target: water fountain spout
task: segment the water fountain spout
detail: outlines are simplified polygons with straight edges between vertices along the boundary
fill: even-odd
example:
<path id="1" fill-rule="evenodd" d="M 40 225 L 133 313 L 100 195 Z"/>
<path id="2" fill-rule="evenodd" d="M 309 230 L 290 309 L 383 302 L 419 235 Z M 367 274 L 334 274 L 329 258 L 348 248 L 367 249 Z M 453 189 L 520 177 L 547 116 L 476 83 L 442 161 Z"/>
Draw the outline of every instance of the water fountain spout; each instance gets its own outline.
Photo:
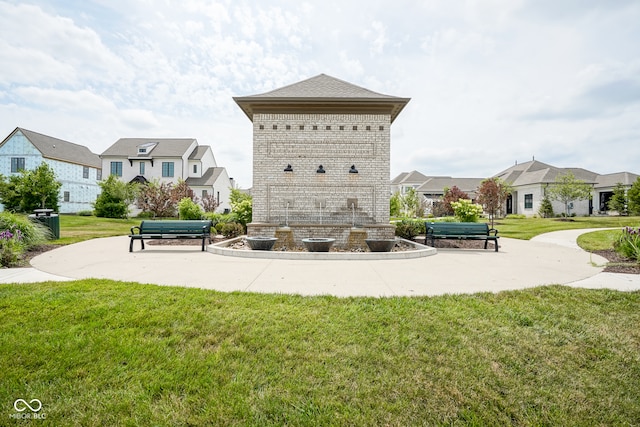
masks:
<path id="1" fill-rule="evenodd" d="M 353 203 L 351 204 L 352 212 L 352 227 L 356 228 L 355 227 L 355 204 Z"/>
<path id="2" fill-rule="evenodd" d="M 289 203 L 287 200 L 285 210 L 285 226 L 287 227 L 289 226 L 288 221 L 288 215 Z"/>

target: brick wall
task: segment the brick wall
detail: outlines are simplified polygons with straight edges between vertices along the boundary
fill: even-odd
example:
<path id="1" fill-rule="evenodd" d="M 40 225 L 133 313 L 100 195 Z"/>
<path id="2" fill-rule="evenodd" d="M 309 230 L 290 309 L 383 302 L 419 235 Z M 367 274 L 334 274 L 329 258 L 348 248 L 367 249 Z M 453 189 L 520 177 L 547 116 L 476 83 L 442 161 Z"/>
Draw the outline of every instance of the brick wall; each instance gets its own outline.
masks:
<path id="1" fill-rule="evenodd" d="M 255 113 L 253 119 L 254 149 L 253 168 L 253 223 L 288 224 L 338 224 L 389 224 L 390 126 L 390 116 L 386 114 L 289 114 Z M 358 169 L 358 174 L 348 173 L 353 164 Z M 288 163 L 292 166 L 294 172 L 283 172 Z M 321 164 L 326 173 L 322 174 L 316 172 Z"/>

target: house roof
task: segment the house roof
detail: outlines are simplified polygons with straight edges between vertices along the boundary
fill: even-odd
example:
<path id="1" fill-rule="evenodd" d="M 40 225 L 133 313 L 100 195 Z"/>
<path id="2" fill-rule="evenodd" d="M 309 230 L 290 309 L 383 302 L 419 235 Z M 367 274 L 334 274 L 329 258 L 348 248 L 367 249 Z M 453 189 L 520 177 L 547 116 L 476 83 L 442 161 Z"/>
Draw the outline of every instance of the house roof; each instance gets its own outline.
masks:
<path id="1" fill-rule="evenodd" d="M 409 173 L 410 172 L 403 172 L 399 174 L 399 175 L 392 179 L 391 184 L 396 185 L 400 184 L 403 180 Z"/>
<path id="2" fill-rule="evenodd" d="M 419 172 L 414 170 L 414 171 L 408 173 L 400 180 L 399 184 L 409 183 L 414 184 L 421 184 L 425 182 L 425 181 L 429 179 L 429 177 Z"/>
<path id="3" fill-rule="evenodd" d="M 340 111 L 356 111 L 385 112 L 391 114 L 392 123 L 411 98 L 402 98 L 378 93 L 324 74 L 321 74 L 311 78 L 261 94 L 233 98 L 251 121 L 255 112 L 277 111 L 288 112 L 298 112 L 302 110 L 327 112 Z"/>
<path id="4" fill-rule="evenodd" d="M 187 178 L 186 182 L 190 187 L 203 186 L 213 186 L 216 181 L 219 177 L 222 172 L 225 171 L 225 167 L 213 167 L 208 169 L 200 178 L 195 178 L 191 177 Z"/>
<path id="5" fill-rule="evenodd" d="M 584 181 L 590 184 L 595 184 L 597 181 L 598 174 L 581 168 L 559 168 L 534 160 L 525 163 L 517 164 L 501 172 L 495 176 L 501 178 L 506 182 L 513 186 L 518 186 L 545 183 L 553 183 L 558 175 L 562 175 L 572 171 L 576 178 Z"/>
<path id="6" fill-rule="evenodd" d="M 189 155 L 189 160 L 201 160 L 204 156 L 204 155 L 211 147 L 207 145 L 200 145 Z"/>
<path id="7" fill-rule="evenodd" d="M 17 127 L 0 145 L 4 144 L 8 140 L 17 132 L 21 132 L 45 158 L 101 169 L 101 162 L 99 156 L 91 151 L 85 146 L 77 144 L 31 131 L 23 128 Z"/>
<path id="8" fill-rule="evenodd" d="M 456 185 L 461 190 L 468 193 L 475 193 L 480 185 L 484 178 L 465 178 L 443 177 L 431 177 L 415 190 L 421 193 L 436 194 L 444 193 L 444 188 L 451 188 Z"/>
<path id="9" fill-rule="evenodd" d="M 617 172 L 619 173 L 614 173 L 602 175 L 598 175 L 596 188 L 609 187 L 615 187 L 617 183 L 621 183 L 626 186 L 631 186 L 640 176 L 636 174 L 628 172 Z"/>
<path id="10" fill-rule="evenodd" d="M 180 157 L 184 155 L 194 142 L 197 143 L 196 139 L 192 138 L 173 139 L 145 138 L 122 138 L 117 141 L 101 154 L 101 157 L 107 156 L 126 157 Z M 158 143 L 150 153 L 138 153 L 138 146 L 149 143 Z"/>

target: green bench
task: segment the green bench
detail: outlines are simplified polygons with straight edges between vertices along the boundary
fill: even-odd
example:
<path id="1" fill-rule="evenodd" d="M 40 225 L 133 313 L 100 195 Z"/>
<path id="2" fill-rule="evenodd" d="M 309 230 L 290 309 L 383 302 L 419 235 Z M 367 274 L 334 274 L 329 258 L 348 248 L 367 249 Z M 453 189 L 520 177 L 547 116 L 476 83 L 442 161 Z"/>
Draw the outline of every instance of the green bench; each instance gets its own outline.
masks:
<path id="1" fill-rule="evenodd" d="M 493 241 L 496 253 L 498 250 L 498 230 L 489 227 L 487 223 L 461 223 L 439 222 L 426 222 L 425 246 L 430 238 L 431 246 L 434 247 L 435 239 L 452 239 L 485 240 L 484 249 L 487 249 L 489 240 Z"/>
<path id="2" fill-rule="evenodd" d="M 145 250 L 144 240 L 149 239 L 202 239 L 202 251 L 205 251 L 205 240 L 208 239 L 211 244 L 211 232 L 212 222 L 207 220 L 146 220 L 141 222 L 140 226 L 135 226 L 131 228 L 129 253 L 133 251 L 133 244 L 135 240 L 140 240 L 142 245 L 142 250 Z"/>

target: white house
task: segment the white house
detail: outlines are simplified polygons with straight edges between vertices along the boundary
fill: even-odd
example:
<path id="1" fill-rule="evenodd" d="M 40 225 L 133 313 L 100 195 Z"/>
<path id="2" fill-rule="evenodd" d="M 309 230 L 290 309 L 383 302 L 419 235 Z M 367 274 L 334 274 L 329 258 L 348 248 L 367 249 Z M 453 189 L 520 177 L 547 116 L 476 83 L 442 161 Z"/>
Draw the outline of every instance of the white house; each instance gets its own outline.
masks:
<path id="1" fill-rule="evenodd" d="M 100 192 L 98 181 L 102 180 L 101 171 L 101 162 L 99 156 L 91 152 L 87 147 L 69 142 L 17 127 L 0 144 L 0 174 L 7 176 L 19 173 L 22 169 L 31 170 L 36 169 L 43 162 L 47 163 L 55 173 L 57 180 L 61 182 L 60 197 L 60 213 L 75 213 L 80 211 L 93 209 L 93 203 Z"/>
<path id="2" fill-rule="evenodd" d="M 505 212 L 509 214 L 520 214 L 531 217 L 539 214 L 541 203 L 549 186 L 554 185 L 557 176 L 572 172 L 576 178 L 592 186 L 591 199 L 572 202 L 570 212 L 578 216 L 584 216 L 598 213 L 603 214 L 608 210 L 608 202 L 617 183 L 622 183 L 627 190 L 638 179 L 639 175 L 628 172 L 622 172 L 602 175 L 582 168 L 559 168 L 539 161 L 534 160 L 517 164 L 493 176 L 502 179 L 512 187 L 512 192 L 506 203 Z M 432 177 L 414 171 L 410 173 L 402 173 L 391 182 L 400 190 L 410 186 L 425 197 L 428 202 L 442 197 L 444 187 L 450 188 L 455 185 L 468 194 L 471 198 L 475 198 L 477 189 L 482 182 L 482 178 L 466 178 Z M 559 214 L 565 211 L 564 204 L 558 201 L 552 201 L 554 213 Z M 424 182 L 417 187 L 415 181 L 420 179 L 424 176 Z"/>
<path id="3" fill-rule="evenodd" d="M 230 210 L 229 197 L 233 184 L 225 168 L 217 166 L 211 147 L 198 144 L 197 140 L 192 138 L 174 139 L 142 138 L 121 138 L 100 155 L 102 166 L 106 173 L 117 176 L 127 182 L 142 182 L 153 181 L 157 179 L 161 182 L 168 182 L 176 184 L 180 179 L 184 180 L 199 198 L 208 195 L 213 195 L 219 203 L 218 211 Z"/>

